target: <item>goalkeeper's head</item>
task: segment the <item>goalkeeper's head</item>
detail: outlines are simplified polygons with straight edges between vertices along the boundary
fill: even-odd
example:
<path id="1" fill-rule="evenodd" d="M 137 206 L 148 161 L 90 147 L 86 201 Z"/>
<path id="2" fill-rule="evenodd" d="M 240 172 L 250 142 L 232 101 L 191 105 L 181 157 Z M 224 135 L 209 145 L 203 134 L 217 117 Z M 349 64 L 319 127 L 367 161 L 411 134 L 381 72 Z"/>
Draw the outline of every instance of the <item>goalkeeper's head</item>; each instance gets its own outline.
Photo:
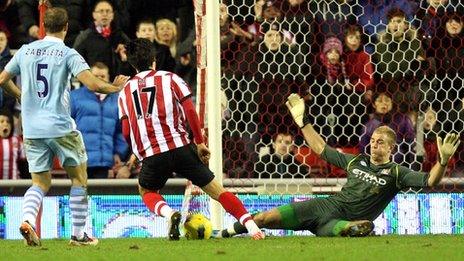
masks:
<path id="1" fill-rule="evenodd" d="M 142 38 L 138 38 L 129 42 L 126 47 L 127 51 L 127 59 L 130 65 L 134 67 L 138 72 L 147 70 L 152 69 L 156 69 L 156 51 L 152 43 L 147 39 Z"/>
<path id="2" fill-rule="evenodd" d="M 396 134 L 394 130 L 389 127 L 384 125 L 376 128 L 371 137 L 370 142 L 370 151 L 371 157 L 375 162 L 380 163 L 386 163 L 390 161 L 390 158 L 396 145 Z"/>

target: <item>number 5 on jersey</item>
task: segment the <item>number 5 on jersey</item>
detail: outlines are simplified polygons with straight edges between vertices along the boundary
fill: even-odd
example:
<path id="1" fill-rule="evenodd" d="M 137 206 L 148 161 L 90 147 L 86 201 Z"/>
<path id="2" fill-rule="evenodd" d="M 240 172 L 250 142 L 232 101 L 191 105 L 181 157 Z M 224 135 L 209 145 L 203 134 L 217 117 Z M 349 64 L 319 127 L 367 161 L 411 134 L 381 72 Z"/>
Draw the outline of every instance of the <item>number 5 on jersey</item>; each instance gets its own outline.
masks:
<path id="1" fill-rule="evenodd" d="M 42 92 L 38 91 L 37 93 L 38 93 L 39 98 L 44 98 L 48 95 L 49 89 L 48 81 L 46 77 L 43 75 L 42 74 L 42 70 L 44 70 L 48 68 L 48 65 L 46 64 L 38 64 L 37 67 L 37 81 L 39 81 L 43 82 L 44 88 Z"/>

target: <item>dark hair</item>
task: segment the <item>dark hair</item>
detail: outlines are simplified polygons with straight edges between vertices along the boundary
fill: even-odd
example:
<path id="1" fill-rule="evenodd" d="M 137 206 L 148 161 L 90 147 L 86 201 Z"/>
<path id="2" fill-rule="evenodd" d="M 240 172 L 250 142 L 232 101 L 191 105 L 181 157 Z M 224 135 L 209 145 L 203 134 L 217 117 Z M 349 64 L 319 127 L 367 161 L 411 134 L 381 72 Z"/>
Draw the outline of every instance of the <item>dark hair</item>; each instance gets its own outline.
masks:
<path id="1" fill-rule="evenodd" d="M 155 22 L 152 19 L 146 18 L 147 19 L 143 19 L 138 22 L 136 26 L 136 31 L 139 31 L 141 23 L 142 24 L 153 24 L 151 25 L 155 26 Z"/>
<path id="2" fill-rule="evenodd" d="M 139 38 L 129 42 L 126 48 L 127 50 L 127 60 L 136 70 L 141 71 L 148 70 L 151 66 L 155 59 L 156 55 L 156 51 L 152 43 L 147 39 Z"/>
<path id="3" fill-rule="evenodd" d="M 389 10 L 387 14 L 387 22 L 389 22 L 395 17 L 407 18 L 405 13 L 402 9 L 398 8 L 393 8 Z"/>
<path id="4" fill-rule="evenodd" d="M 98 2 L 97 0 L 93 6 L 92 11 L 96 11 L 95 10 L 98 4 L 99 5 L 101 3 L 106 3 L 110 5 L 113 10 L 114 8 L 114 7 L 110 0 L 98 0 Z"/>
<path id="5" fill-rule="evenodd" d="M 67 12 L 65 9 L 57 7 L 58 8 L 50 8 L 45 12 L 44 21 L 44 25 L 46 32 L 53 33 L 61 32 L 65 28 L 68 23 L 68 17 Z"/>
<path id="6" fill-rule="evenodd" d="M 457 13 L 451 12 L 453 13 L 451 13 L 447 15 L 446 16 L 445 21 L 448 22 L 451 20 L 457 21 L 457 22 L 462 24 L 463 22 L 464 24 L 464 18 Z"/>
<path id="7" fill-rule="evenodd" d="M 392 93 L 389 92 L 385 90 L 383 91 L 379 91 L 375 92 L 372 96 L 372 103 L 374 103 L 376 99 L 380 97 L 382 95 L 386 96 L 393 100 L 393 96 Z"/>
<path id="8" fill-rule="evenodd" d="M 356 25 L 351 25 L 347 26 L 344 30 L 344 36 L 346 36 L 350 34 L 355 34 L 357 32 L 361 33 L 360 34 L 361 37 L 363 33 L 363 32 L 362 28 L 360 26 Z"/>

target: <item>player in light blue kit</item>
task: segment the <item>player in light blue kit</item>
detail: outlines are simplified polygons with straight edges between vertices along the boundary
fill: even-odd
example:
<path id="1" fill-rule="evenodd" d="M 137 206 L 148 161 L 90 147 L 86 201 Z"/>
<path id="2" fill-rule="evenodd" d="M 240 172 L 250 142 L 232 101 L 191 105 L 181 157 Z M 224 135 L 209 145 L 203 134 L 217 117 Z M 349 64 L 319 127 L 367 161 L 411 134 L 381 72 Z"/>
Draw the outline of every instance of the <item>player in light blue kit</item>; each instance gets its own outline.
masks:
<path id="1" fill-rule="evenodd" d="M 81 135 L 76 129 L 76 126 L 70 115 L 69 90 L 71 74 L 91 90 L 101 93 L 111 93 L 120 91 L 129 77 L 124 76 L 117 76 L 112 84 L 104 82 L 91 73 L 87 64 L 78 52 L 64 45 L 63 40 L 68 30 L 68 17 L 66 11 L 61 8 L 50 8 L 45 12 L 44 23 L 47 36 L 43 39 L 22 46 L 0 74 L 0 84 L 6 92 L 21 100 L 25 149 L 33 184 L 24 195 L 23 210 L 23 221 L 20 227 L 20 231 L 28 246 L 37 246 L 41 244 L 38 236 L 35 231 L 36 218 L 43 198 L 51 186 L 51 170 L 53 157 L 57 156 L 72 182 L 70 193 L 70 207 L 72 219 L 72 233 L 70 244 L 75 245 L 96 245 L 98 240 L 90 237 L 84 232 L 88 207 L 86 186 L 87 182 L 86 163 L 87 157 Z M 10 80 L 16 75 L 21 75 L 21 90 Z"/>

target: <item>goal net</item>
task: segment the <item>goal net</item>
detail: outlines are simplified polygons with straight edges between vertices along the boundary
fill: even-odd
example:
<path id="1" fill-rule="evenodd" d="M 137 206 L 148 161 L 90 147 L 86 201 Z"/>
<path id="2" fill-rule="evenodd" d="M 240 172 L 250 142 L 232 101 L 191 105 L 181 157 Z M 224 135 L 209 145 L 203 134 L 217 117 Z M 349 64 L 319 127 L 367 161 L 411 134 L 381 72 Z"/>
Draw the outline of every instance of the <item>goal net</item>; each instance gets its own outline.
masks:
<path id="1" fill-rule="evenodd" d="M 220 32 L 221 89 L 223 97 L 208 96 L 206 92 L 197 94 L 197 103 L 201 107 L 210 100 L 223 99 L 221 128 L 223 150 L 211 153 L 222 153 L 224 184 L 229 190 L 238 193 L 250 211 L 261 211 L 282 204 L 337 192 L 346 181 L 346 174 L 317 157 L 309 148 L 284 105 L 287 95 L 298 92 L 305 100 L 315 128 L 330 145 L 343 152 L 355 154 L 368 151 L 370 135 L 379 124 L 389 125 L 398 133 L 397 148 L 393 156 L 394 161 L 415 170 L 429 171 L 437 159 L 436 136 L 453 131 L 461 134 L 464 124 L 464 94 L 463 83 L 464 61 L 463 4 L 452 0 L 436 5 L 427 1 L 394 1 L 352 0 L 348 1 L 264 0 L 223 0 L 218 7 Z M 400 194 L 376 221 L 376 233 L 455 233 L 461 226 L 459 207 L 462 203 L 462 195 L 464 168 L 464 152 L 462 144 L 449 166 L 442 184 L 426 191 L 410 190 Z M 203 53 L 206 48 L 203 20 L 197 17 L 198 63 L 199 77 L 205 79 Z M 226 216 L 224 223 L 232 222 L 231 218 Z M 196 5 L 196 15 L 201 10 Z M 437 192 L 426 195 L 421 192 Z"/>

